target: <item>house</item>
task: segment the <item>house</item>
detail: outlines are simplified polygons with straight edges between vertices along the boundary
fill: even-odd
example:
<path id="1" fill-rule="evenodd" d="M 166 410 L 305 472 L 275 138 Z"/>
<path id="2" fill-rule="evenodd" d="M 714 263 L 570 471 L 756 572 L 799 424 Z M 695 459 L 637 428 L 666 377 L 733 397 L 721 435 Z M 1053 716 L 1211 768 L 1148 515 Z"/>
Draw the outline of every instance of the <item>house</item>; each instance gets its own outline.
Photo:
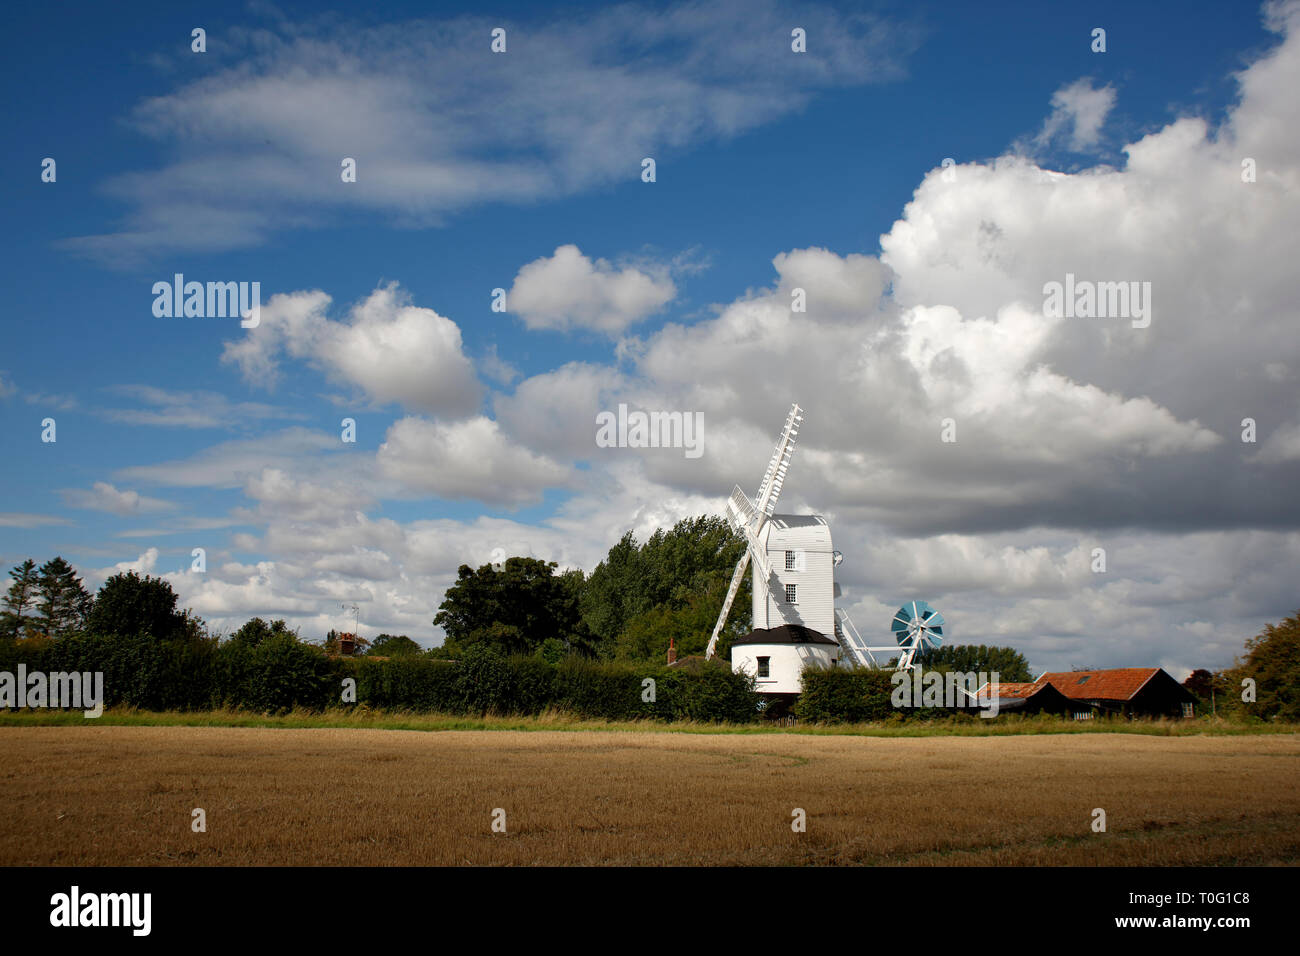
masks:
<path id="1" fill-rule="evenodd" d="M 1075 717 L 1081 720 L 1099 713 L 1129 716 L 1194 717 L 1195 697 L 1163 669 L 1156 667 L 1045 673 L 1037 679 L 1034 686 L 1050 685 L 1071 701 Z"/>

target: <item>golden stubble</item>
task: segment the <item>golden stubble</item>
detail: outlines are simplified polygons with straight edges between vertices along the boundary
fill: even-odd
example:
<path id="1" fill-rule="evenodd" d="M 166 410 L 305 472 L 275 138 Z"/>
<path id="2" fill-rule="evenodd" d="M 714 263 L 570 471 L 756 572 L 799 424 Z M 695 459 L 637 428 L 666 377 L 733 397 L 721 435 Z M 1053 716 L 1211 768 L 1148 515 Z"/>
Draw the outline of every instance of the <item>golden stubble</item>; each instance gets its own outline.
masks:
<path id="1" fill-rule="evenodd" d="M 1300 858 L 1300 736 L 1163 737 L 1099 734 L 1068 736 L 893 738 L 607 732 L 413 732 L 384 730 L 92 726 L 0 728 L 0 865 L 794 865 L 819 864 L 952 865 L 1176 865 L 1295 864 Z M 206 811 L 207 833 L 192 832 L 192 809 Z M 1106 810 L 1107 832 L 1093 832 L 1094 808 Z M 806 833 L 791 830 L 796 807 L 806 812 Z M 505 833 L 492 832 L 494 809 L 505 810 Z"/>

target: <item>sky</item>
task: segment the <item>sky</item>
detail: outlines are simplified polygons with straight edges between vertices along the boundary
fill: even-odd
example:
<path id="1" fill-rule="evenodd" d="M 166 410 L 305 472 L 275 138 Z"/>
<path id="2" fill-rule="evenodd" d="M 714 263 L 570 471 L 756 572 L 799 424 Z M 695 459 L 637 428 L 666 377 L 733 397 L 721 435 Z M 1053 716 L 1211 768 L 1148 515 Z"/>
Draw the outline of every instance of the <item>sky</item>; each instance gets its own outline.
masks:
<path id="1" fill-rule="evenodd" d="M 883 640 L 901 603 L 923 598 L 945 613 L 951 642 L 1016 646 L 1037 671 L 1089 666 L 1225 667 L 1258 630 L 1300 608 L 1300 351 L 1296 225 L 1300 215 L 1300 3 L 786 4 L 760 3 L 389 5 L 363 10 L 290 3 L 89 5 L 15 10 L 1 40 L 9 148 L 3 152 L 3 343 L 0 347 L 0 564 L 64 556 L 93 588 L 118 570 L 159 574 L 217 631 L 229 633 L 251 617 L 284 618 L 312 641 L 359 618 L 362 636 L 404 632 L 429 647 L 443 640 L 432 620 L 458 568 L 523 554 L 590 571 L 628 529 L 643 538 L 687 516 L 721 513 L 733 484 L 755 492 L 791 402 L 806 415 L 778 511 L 825 514 L 840 552 L 841 603 L 865 637 Z M 601 446 L 596 416 L 620 406 L 701 417 L 702 450 Z M 161 315 L 155 285 L 183 281 L 259 283 L 257 325 L 226 315 Z M 1109 308 L 1053 310 L 1050 285 L 1110 289 Z"/>

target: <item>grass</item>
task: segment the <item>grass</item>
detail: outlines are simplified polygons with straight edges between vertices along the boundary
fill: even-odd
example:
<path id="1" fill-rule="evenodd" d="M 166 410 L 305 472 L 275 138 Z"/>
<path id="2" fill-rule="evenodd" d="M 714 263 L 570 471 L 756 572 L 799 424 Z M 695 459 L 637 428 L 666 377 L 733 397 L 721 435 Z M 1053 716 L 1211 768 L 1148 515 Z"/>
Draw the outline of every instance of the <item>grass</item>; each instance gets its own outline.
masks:
<path id="1" fill-rule="evenodd" d="M 42 710 L 0 711 L 0 728 L 42 726 L 104 726 L 257 727 L 291 729 L 324 728 L 353 728 L 425 731 L 629 731 L 701 734 L 753 734 L 893 737 L 986 736 L 1113 733 L 1165 736 L 1226 736 L 1298 733 L 1300 724 L 1235 721 L 1205 717 L 1188 720 L 1127 720 L 1113 717 L 1080 722 L 1046 716 L 1030 718 L 1007 716 L 987 720 L 975 717 L 922 721 L 892 721 L 852 724 L 801 724 L 791 727 L 771 723 L 735 724 L 682 721 L 614 721 L 584 718 L 552 710 L 536 716 L 494 716 L 470 717 L 422 712 L 373 710 L 363 705 L 315 711 L 300 709 L 276 716 L 235 709 L 154 712 L 125 707 L 107 709 L 101 717 L 90 721 L 77 711 Z"/>
<path id="2" fill-rule="evenodd" d="M 0 801 L 7 811 L 0 832 L 0 865 L 827 865 L 1294 865 L 1300 862 L 1300 734 L 1150 736 L 1089 731 L 1064 735 L 879 738 L 819 733 L 666 733 L 601 726 L 598 733 L 578 732 L 576 723 L 546 730 L 537 719 L 523 733 L 489 717 L 493 731 L 414 733 L 352 727 L 299 730 L 323 718 L 230 716 L 248 727 L 120 725 L 161 716 L 130 713 L 58 727 L 6 719 L 0 727 Z M 498 807 L 506 814 L 506 832 L 492 832 L 492 813 Z M 1092 832 L 1095 808 L 1106 810 L 1107 832 Z M 194 808 L 206 811 L 206 833 L 191 829 Z M 450 719 L 422 718 L 422 729 L 449 729 Z M 794 810 L 806 812 L 806 833 L 791 830 Z M 192 721 L 224 719 L 219 715 L 181 715 Z"/>

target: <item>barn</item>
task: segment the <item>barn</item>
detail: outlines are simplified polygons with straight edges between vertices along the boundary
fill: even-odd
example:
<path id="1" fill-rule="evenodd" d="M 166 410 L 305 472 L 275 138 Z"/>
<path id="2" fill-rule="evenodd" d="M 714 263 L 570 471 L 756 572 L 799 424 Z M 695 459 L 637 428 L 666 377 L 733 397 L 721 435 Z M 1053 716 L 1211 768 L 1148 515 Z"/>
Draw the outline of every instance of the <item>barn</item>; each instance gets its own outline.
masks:
<path id="1" fill-rule="evenodd" d="M 1027 714 L 1046 713 L 1060 715 L 1071 714 L 1075 708 L 1073 702 L 1050 683 L 1024 682 L 999 682 L 994 688 L 997 694 L 997 713 L 1008 712 Z"/>
<path id="2" fill-rule="evenodd" d="M 1045 673 L 1035 682 L 1036 686 L 1051 685 L 1071 701 L 1073 714 L 1078 718 L 1097 714 L 1161 717 L 1194 717 L 1195 697 L 1163 669 L 1156 667 Z"/>

